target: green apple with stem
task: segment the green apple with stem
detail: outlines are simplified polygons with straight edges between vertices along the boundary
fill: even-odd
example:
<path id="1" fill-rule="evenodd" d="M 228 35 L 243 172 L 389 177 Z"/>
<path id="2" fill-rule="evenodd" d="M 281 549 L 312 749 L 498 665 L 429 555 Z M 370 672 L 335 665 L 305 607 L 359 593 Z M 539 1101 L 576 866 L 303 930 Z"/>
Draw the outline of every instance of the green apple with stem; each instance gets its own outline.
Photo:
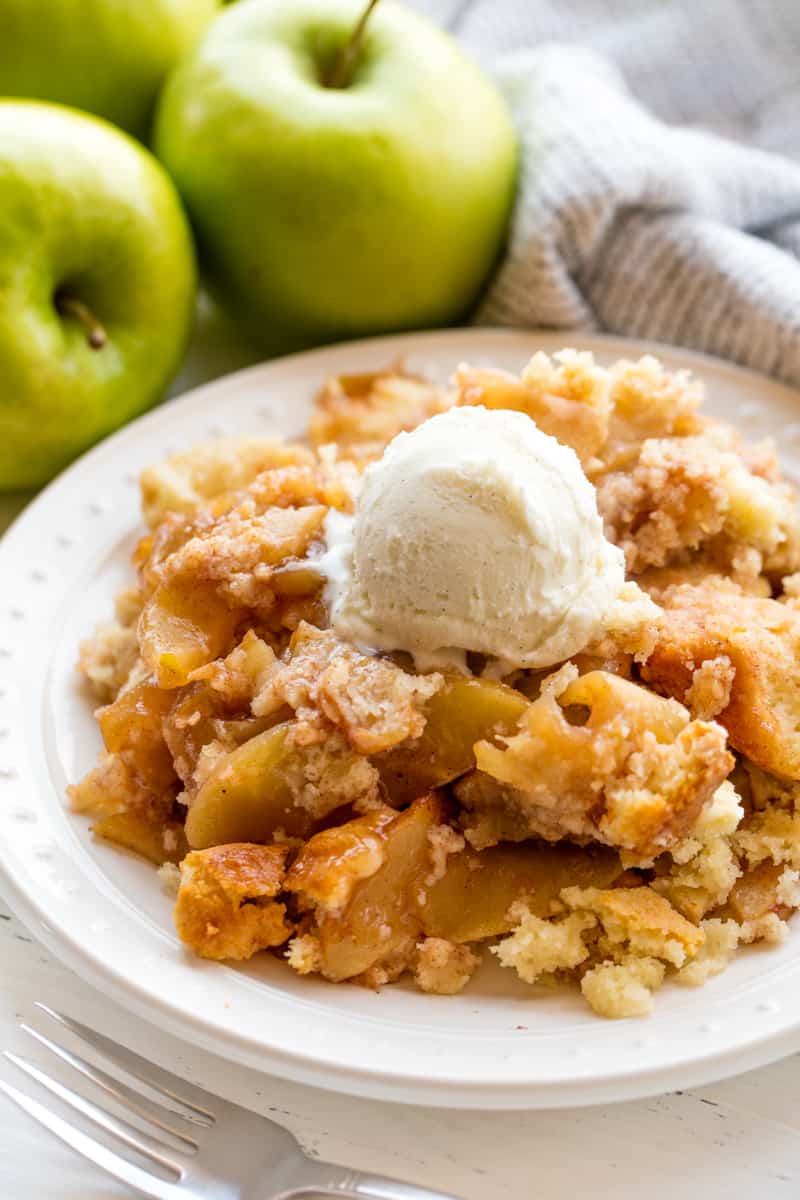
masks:
<path id="1" fill-rule="evenodd" d="M 188 208 L 211 287 L 266 353 L 278 353 L 363 334 L 447 324 L 463 318 L 473 306 L 502 248 L 515 186 L 516 140 L 507 108 L 497 89 L 450 37 L 417 14 L 389 0 L 364 6 L 364 0 L 242 0 L 223 12 L 165 83 L 154 124 L 154 148 L 176 181 Z"/>
<path id="2" fill-rule="evenodd" d="M 175 188 L 161 165 L 139 144 L 105 122 L 68 108 L 36 102 L 0 100 L 0 490 L 39 486 L 86 447 L 157 402 L 182 360 L 192 321 L 196 290 L 196 269 L 191 232 Z"/>
<path id="3" fill-rule="evenodd" d="M 163 80 L 178 58 L 202 34 L 223 0 L 0 0 L 0 95 L 48 100 L 88 110 L 141 137 L 146 136 L 156 96 Z"/>

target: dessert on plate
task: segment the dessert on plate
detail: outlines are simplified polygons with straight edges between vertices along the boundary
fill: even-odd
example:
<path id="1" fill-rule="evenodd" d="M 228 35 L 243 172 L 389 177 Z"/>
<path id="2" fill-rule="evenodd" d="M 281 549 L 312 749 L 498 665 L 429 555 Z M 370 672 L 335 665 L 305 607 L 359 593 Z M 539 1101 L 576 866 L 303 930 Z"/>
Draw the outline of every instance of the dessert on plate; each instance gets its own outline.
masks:
<path id="1" fill-rule="evenodd" d="M 702 414 L 702 386 L 685 372 L 669 374 L 651 356 L 603 369 L 588 355 L 566 350 L 552 358 L 538 352 L 520 374 L 462 365 L 446 388 L 394 369 L 330 379 L 317 398 L 304 445 L 261 436 L 220 439 L 146 469 L 140 482 L 146 531 L 134 555 L 136 581 L 118 597 L 116 616 L 81 647 L 79 666 L 102 706 L 96 712 L 105 747 L 96 768 L 70 790 L 73 807 L 92 816 L 94 834 L 149 858 L 176 892 L 175 925 L 181 939 L 202 957 L 233 961 L 272 951 L 298 973 L 378 987 L 409 974 L 426 993 L 456 994 L 490 953 L 527 983 L 576 985 L 595 1013 L 610 1017 L 643 1015 L 666 979 L 695 987 L 722 971 L 741 944 L 781 942 L 800 897 L 800 511 L 770 445 L 745 446 L 735 430 Z"/>

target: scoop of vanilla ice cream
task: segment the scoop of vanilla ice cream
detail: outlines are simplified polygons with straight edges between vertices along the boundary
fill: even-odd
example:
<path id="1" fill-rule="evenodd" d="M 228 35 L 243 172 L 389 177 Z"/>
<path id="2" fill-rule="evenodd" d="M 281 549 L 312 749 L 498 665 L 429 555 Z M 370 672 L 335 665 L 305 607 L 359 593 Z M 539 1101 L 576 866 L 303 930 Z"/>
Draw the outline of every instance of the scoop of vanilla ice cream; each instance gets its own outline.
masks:
<path id="1" fill-rule="evenodd" d="M 573 451 L 542 432 L 526 414 L 460 406 L 428 420 L 410 433 L 401 433 L 388 446 L 382 458 L 366 469 L 354 516 L 331 512 L 327 525 L 328 551 L 323 560 L 332 625 L 343 638 L 373 649 L 410 651 L 420 668 L 463 663 L 465 651 L 476 651 L 518 667 L 547 667 L 580 651 L 602 628 L 604 615 L 618 596 L 624 581 L 624 554 L 605 539 L 593 489 Z"/>

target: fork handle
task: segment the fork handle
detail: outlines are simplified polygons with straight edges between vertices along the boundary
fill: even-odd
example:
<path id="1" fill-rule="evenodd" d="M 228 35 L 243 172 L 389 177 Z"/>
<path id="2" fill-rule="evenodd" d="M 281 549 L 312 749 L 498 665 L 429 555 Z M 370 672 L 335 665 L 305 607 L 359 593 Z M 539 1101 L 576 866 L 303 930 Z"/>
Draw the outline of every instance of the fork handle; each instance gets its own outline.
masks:
<path id="1" fill-rule="evenodd" d="M 307 1164 L 312 1169 L 307 1177 L 287 1196 L 285 1200 L 298 1200 L 302 1197 L 337 1197 L 345 1200 L 459 1200 L 452 1195 L 385 1177 L 343 1168 L 330 1164 L 315 1162 Z"/>
<path id="2" fill-rule="evenodd" d="M 418 1200 L 457 1200 L 453 1196 L 389 1178 L 360 1172 L 349 1172 L 338 1189 L 338 1196 L 352 1197 L 356 1200 Z"/>

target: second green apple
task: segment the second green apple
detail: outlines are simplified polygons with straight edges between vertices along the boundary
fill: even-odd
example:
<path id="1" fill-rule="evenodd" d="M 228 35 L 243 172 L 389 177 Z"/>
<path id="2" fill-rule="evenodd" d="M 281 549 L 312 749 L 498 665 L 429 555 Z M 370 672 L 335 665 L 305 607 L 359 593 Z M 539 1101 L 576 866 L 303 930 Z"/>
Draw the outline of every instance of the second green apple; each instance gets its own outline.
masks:
<path id="1" fill-rule="evenodd" d="M 46 100 L 89 111 L 142 138 L 147 134 L 155 100 L 163 80 L 183 52 L 199 38 L 219 8 L 222 0 L 0 0 L 0 96 Z"/>
<path id="2" fill-rule="evenodd" d="M 363 0 L 246 0 L 223 13 L 167 82 L 156 118 L 155 149 L 176 180 L 193 221 L 208 276 L 224 303 L 266 353 L 281 353 L 344 337 L 450 323 L 464 316 L 474 304 L 501 250 L 513 199 L 517 145 L 505 102 L 487 77 L 463 55 L 451 38 L 411 11 L 385 0 L 372 15 L 345 86 L 331 86 L 331 72 L 363 9 Z"/>

